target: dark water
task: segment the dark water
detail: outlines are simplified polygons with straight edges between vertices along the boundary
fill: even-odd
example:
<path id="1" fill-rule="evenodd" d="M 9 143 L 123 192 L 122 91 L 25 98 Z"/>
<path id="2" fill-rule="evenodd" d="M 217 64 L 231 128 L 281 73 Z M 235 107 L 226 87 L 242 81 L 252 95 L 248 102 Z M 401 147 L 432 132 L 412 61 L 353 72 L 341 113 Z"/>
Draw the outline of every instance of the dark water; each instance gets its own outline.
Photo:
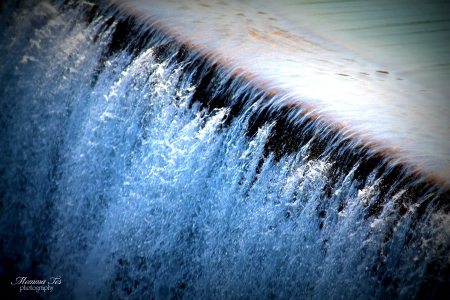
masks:
<path id="1" fill-rule="evenodd" d="M 299 107 L 296 121 L 287 118 L 292 112 L 266 106 L 278 96 L 268 95 L 152 29 L 143 27 L 107 6 L 73 2 L 51 5 L 44 1 L 24 2 L 10 1 L 1 5 L 0 82 L 0 250 L 0 287 L 6 299 L 269 299 L 377 299 L 444 298 L 450 291 L 450 241 L 449 192 L 415 177 L 400 165 L 385 160 L 310 118 Z M 18 276 L 32 280 L 46 280 L 46 284 L 13 284 Z M 37 288 L 51 285 L 52 291 L 19 291 L 22 286 Z M 52 277 L 61 277 L 61 284 L 48 284 Z"/>

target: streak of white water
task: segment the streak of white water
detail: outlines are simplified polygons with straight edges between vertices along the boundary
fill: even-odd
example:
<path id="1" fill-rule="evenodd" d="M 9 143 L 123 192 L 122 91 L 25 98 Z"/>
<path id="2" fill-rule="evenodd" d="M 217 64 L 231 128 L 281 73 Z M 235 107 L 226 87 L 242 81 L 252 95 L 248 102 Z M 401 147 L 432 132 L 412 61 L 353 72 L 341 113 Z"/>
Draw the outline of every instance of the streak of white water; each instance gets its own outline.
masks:
<path id="1" fill-rule="evenodd" d="M 410 167 L 450 186 L 450 131 L 449 54 L 450 6 L 449 2 L 399 1 L 312 1 L 290 0 L 276 1 L 258 0 L 236 1 L 203 1 L 109 0 L 127 12 L 154 26 L 159 27 L 169 35 L 215 59 L 223 66 L 243 72 L 266 89 L 286 92 L 290 97 L 275 105 L 286 106 L 298 105 L 312 109 L 334 126 L 355 131 L 364 138 L 364 142 L 377 149 L 391 154 L 393 160 L 401 161 Z"/>

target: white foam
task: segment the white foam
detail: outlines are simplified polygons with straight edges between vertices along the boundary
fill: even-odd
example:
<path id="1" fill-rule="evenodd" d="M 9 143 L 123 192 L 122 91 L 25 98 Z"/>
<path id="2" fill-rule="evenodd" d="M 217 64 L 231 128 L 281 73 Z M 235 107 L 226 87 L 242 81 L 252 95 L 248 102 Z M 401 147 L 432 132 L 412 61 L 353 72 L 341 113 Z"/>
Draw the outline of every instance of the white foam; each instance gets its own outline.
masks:
<path id="1" fill-rule="evenodd" d="M 450 79 L 446 67 L 449 51 L 443 50 L 434 59 L 416 63 L 419 55 L 431 55 L 416 39 L 425 38 L 419 33 L 406 40 L 401 36 L 412 35 L 411 30 L 428 30 L 427 24 L 431 22 L 435 31 L 444 33 L 449 21 L 447 16 L 436 15 L 440 7 L 433 5 L 416 7 L 406 4 L 393 4 L 380 0 L 378 4 L 319 2 L 285 1 L 273 3 L 269 1 L 186 1 L 110 0 L 124 10 L 163 30 L 170 35 L 216 60 L 226 67 L 242 71 L 255 77 L 254 82 L 268 89 L 273 88 L 287 92 L 291 102 L 310 107 L 330 123 L 358 132 L 364 142 L 374 144 L 379 152 L 388 149 L 393 161 L 409 164 L 414 170 L 419 170 L 443 182 L 450 183 L 450 105 L 447 80 L 437 80 L 444 78 Z M 360 33 L 366 23 L 372 40 Z M 390 43 L 393 34 L 399 38 L 399 45 Z M 403 19 L 396 19 L 395 12 L 401 12 L 403 8 L 407 13 L 401 13 Z M 428 23 L 420 11 L 430 11 Z M 426 61 L 435 63 L 443 65 L 432 69 Z M 280 106 L 289 105 L 285 100 Z M 447 43 L 445 39 L 436 45 Z"/>

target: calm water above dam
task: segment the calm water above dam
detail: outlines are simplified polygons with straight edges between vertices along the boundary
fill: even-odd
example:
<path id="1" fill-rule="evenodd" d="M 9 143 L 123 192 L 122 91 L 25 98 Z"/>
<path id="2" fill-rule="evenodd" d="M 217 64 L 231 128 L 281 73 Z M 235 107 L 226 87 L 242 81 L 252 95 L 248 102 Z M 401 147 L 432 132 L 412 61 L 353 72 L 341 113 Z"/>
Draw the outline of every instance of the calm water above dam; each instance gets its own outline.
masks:
<path id="1" fill-rule="evenodd" d="M 402 62 L 390 68 L 390 62 L 355 46 L 356 37 L 332 32 L 339 29 L 319 20 L 323 14 L 353 19 L 346 2 L 301 5 L 302 10 L 291 10 L 289 1 L 279 6 L 258 2 L 154 2 L 128 1 L 119 9 L 106 3 L 35 1 L 26 2 L 8 1 L 1 4 L 0 19 L 0 286 L 6 299 L 440 299 L 450 293 L 450 191 L 445 185 L 448 166 L 448 106 L 444 90 L 437 85 L 420 94 L 422 81 L 403 68 L 425 69 L 420 65 Z M 42 284 L 11 284 L 21 276 L 33 280 L 62 279 L 44 293 Z M 298 25 L 287 16 L 298 19 L 303 12 L 310 21 Z M 432 73 L 446 72 L 444 67 L 426 71 Z M 222 27 L 218 20 L 230 20 L 229 26 Z M 220 5 L 227 8 L 211 13 Z M 367 48 L 376 47 L 366 40 Z"/>
<path id="2" fill-rule="evenodd" d="M 432 2 L 428 3 L 405 1 L 372 1 L 368 4 L 364 1 L 216 1 L 208 2 L 188 1 L 112 0 L 126 11 L 194 48 L 245 77 L 252 78 L 253 83 L 269 91 L 283 90 L 288 95 L 279 103 L 274 103 L 276 107 L 298 105 L 309 108 L 333 125 L 345 131 L 355 131 L 363 142 L 378 150 L 390 153 L 394 160 L 409 164 L 411 168 L 423 172 L 428 176 L 435 176 L 448 185 L 450 181 L 450 95 L 447 85 L 450 80 L 450 57 L 449 48 L 450 10 L 448 2 Z"/>

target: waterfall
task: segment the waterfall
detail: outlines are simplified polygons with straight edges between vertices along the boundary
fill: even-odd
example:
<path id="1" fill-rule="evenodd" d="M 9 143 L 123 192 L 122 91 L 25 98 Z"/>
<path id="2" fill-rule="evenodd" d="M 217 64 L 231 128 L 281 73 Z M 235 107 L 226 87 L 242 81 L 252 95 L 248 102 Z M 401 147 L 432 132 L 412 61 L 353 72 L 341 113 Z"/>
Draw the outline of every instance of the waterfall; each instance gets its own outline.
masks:
<path id="1" fill-rule="evenodd" d="M 26 1 L 7 1 L 0 4 L 0 236 L 0 288 L 7 299 L 382 299 L 440 299 L 450 292 L 450 241 L 449 190 L 364 145 L 356 136 L 349 136 L 313 117 L 308 108 L 277 106 L 286 95 L 268 93 L 244 77 L 180 43 L 155 27 L 151 27 L 107 4 L 71 1 L 51 3 L 44 0 Z M 13 284 L 22 277 L 47 283 Z M 60 278 L 61 284 L 49 284 L 54 277 Z M 49 285 L 51 290 L 35 290 Z M 34 290 L 20 290 L 31 286 Z"/>

